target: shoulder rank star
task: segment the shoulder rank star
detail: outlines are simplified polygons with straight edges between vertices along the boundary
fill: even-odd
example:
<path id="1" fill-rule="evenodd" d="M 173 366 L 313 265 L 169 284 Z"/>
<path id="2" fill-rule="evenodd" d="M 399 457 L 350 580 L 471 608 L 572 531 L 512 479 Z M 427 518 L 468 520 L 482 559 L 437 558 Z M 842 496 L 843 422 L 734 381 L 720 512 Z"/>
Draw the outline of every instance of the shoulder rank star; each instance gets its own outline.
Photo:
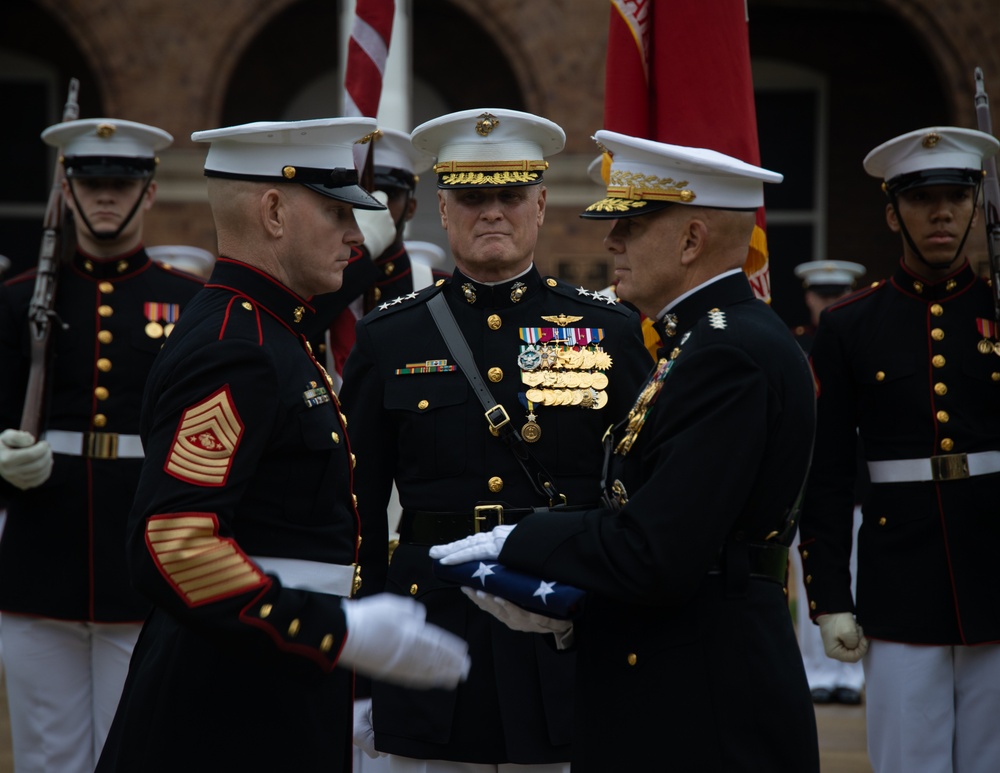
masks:
<path id="1" fill-rule="evenodd" d="M 561 327 L 580 321 L 583 317 L 582 316 L 566 315 L 562 313 L 558 315 L 542 315 L 541 317 L 544 321 L 548 321 Z"/>

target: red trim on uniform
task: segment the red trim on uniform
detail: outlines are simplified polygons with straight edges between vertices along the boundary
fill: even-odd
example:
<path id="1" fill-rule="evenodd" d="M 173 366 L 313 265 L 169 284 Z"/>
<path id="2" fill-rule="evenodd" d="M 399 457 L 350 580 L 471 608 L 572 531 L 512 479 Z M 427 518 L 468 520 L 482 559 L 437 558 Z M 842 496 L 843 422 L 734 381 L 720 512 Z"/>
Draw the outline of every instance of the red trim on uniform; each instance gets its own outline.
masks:
<path id="1" fill-rule="evenodd" d="M 227 305 L 222 325 L 219 333 L 218 340 L 224 340 L 226 329 L 230 318 L 230 314 L 233 304 L 239 301 L 244 301 L 251 304 L 256 319 L 258 334 L 258 345 L 263 345 L 263 335 L 258 306 L 244 296 L 236 295 L 231 299 Z"/>
<path id="2" fill-rule="evenodd" d="M 824 311 L 833 311 L 842 307 L 848 305 L 861 299 L 886 286 L 887 280 L 883 279 L 876 283 L 875 285 L 860 289 L 828 306 Z"/>
<path id="3" fill-rule="evenodd" d="M 274 584 L 270 583 L 253 600 L 240 611 L 239 616 L 240 621 L 260 630 L 270 638 L 279 650 L 302 656 L 316 663 L 324 672 L 329 673 L 335 668 L 346 639 L 346 633 L 342 638 L 340 644 L 336 652 L 323 653 L 318 647 L 294 643 L 287 640 L 281 632 L 267 619 L 261 619 L 259 611 L 262 597 Z"/>
<path id="4" fill-rule="evenodd" d="M 216 261 L 238 265 L 257 274 L 287 293 L 307 307 L 310 312 L 315 312 L 314 307 L 307 301 L 303 299 L 293 291 L 265 272 L 251 265 L 221 256 Z M 205 287 L 232 289 L 220 284 L 208 283 Z"/>

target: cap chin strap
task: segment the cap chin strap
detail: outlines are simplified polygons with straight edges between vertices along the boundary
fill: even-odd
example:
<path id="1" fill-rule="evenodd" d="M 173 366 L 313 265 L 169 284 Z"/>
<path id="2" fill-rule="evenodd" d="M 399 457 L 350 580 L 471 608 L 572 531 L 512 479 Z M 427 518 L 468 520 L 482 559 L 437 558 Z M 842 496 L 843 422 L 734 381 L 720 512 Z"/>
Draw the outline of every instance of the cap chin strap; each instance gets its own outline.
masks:
<path id="1" fill-rule="evenodd" d="M 93 238 L 100 241 L 111 241 L 117 239 L 130 222 L 136 213 L 154 177 L 151 173 L 146 179 L 145 183 L 128 214 L 120 225 L 113 233 L 97 233 L 87 218 L 77 196 L 72 178 L 67 178 L 71 194 L 80 218 Z"/>
<path id="2" fill-rule="evenodd" d="M 916 258 L 927 267 L 935 271 L 940 270 L 940 266 L 933 264 L 926 260 L 917 247 L 906 227 L 905 223 L 898 210 L 898 200 L 895 192 L 887 191 L 887 196 L 896 215 L 902 235 Z M 971 229 L 973 220 L 978 202 L 981 185 L 978 181 L 974 187 L 973 206 L 969 221 L 961 240 L 952 259 L 947 263 L 951 267 L 960 256 Z"/>

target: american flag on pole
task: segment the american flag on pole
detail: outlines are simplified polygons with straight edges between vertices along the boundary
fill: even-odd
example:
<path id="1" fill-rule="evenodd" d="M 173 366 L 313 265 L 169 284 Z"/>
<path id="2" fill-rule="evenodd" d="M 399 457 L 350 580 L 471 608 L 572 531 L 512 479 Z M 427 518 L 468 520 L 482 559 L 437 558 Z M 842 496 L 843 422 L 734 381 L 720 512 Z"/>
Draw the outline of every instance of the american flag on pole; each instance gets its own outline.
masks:
<path id="1" fill-rule="evenodd" d="M 746 0 L 611 0 L 606 72 L 604 129 L 672 144 L 710 148 L 756 165 L 760 163 L 750 59 Z M 757 213 L 757 220 L 744 269 L 757 296 L 767 301 L 771 300 L 763 206 Z"/>
<path id="2" fill-rule="evenodd" d="M 395 8 L 394 0 L 357 0 L 354 21 L 348 46 L 347 61 L 344 85 L 344 116 L 377 117 L 382 87 L 382 79 L 385 71 L 392 31 Z"/>

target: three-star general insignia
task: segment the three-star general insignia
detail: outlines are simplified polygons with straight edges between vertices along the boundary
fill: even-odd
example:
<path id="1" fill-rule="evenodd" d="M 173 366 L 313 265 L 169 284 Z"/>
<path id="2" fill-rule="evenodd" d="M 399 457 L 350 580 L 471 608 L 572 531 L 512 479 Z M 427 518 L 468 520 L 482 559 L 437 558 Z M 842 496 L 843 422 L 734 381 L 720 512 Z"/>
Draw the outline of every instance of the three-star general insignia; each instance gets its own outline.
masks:
<path id="1" fill-rule="evenodd" d="M 244 426 L 232 401 L 227 385 L 204 400 L 188 408 L 182 416 L 165 467 L 166 472 L 187 483 L 203 486 L 221 486 L 225 484 Z"/>

